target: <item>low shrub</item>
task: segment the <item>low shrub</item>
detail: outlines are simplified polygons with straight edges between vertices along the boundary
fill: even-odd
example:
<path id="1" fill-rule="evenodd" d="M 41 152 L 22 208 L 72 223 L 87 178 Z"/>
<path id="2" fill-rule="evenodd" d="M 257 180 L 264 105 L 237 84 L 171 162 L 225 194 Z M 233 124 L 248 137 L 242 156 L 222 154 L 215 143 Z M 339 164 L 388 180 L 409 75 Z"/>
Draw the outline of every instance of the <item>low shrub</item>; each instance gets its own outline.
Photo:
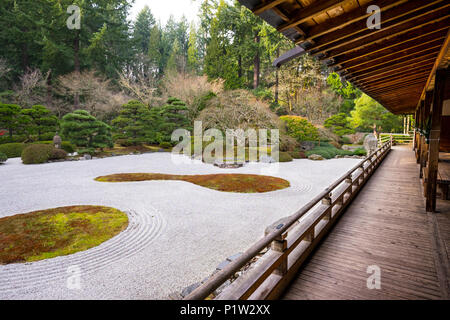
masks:
<path id="1" fill-rule="evenodd" d="M 7 155 L 1 152 L 0 153 L 0 164 L 6 162 L 8 158 Z"/>
<path id="2" fill-rule="evenodd" d="M 296 139 L 287 135 L 281 135 L 280 138 L 279 150 L 283 152 L 294 151 L 299 145 L 299 144 Z"/>
<path id="3" fill-rule="evenodd" d="M 61 149 L 62 149 L 68 153 L 72 153 L 75 152 L 76 148 L 73 144 L 67 141 L 62 141 L 61 145 Z M 53 141 L 38 141 L 40 142 L 36 142 L 36 144 L 45 144 L 54 146 L 53 145 Z"/>
<path id="4" fill-rule="evenodd" d="M 128 139 L 124 138 L 120 138 L 115 141 L 115 143 L 123 147 L 128 147 L 133 145 L 133 142 Z"/>
<path id="5" fill-rule="evenodd" d="M 367 155 L 367 151 L 363 148 L 358 148 L 354 150 L 353 153 L 354 155 L 361 156 L 365 156 Z"/>
<path id="6" fill-rule="evenodd" d="M 8 144 L 4 144 L 0 145 L 0 152 L 4 153 L 8 158 L 11 158 L 20 157 L 23 151 L 26 146 L 26 144 L 22 143 L 6 143 Z"/>
<path id="7" fill-rule="evenodd" d="M 288 162 L 293 161 L 293 159 L 289 153 L 287 152 L 279 152 L 279 162 Z"/>
<path id="8" fill-rule="evenodd" d="M 344 156 L 347 155 L 353 155 L 353 151 L 342 150 L 335 147 L 327 143 L 323 143 L 319 146 L 316 146 L 315 148 L 311 150 L 306 152 L 306 154 L 308 157 L 313 154 L 321 155 L 322 157 L 326 159 L 330 159 L 334 158 L 338 155 Z"/>
<path id="9" fill-rule="evenodd" d="M 54 148 L 53 146 L 45 144 L 32 144 L 30 145 L 29 145 L 23 150 L 22 155 L 22 162 L 25 164 L 38 164 L 47 162 L 50 158 L 51 155 Z"/>
<path id="10" fill-rule="evenodd" d="M 290 154 L 289 155 L 294 159 L 303 159 L 307 158 L 305 153 L 302 151 L 292 151 L 288 153 Z"/>
<path id="11" fill-rule="evenodd" d="M 27 139 L 28 138 L 24 135 L 14 135 L 11 137 L 8 135 L 2 135 L 4 136 L 0 136 L 0 144 L 13 143 L 21 143 L 26 141 Z"/>
<path id="12" fill-rule="evenodd" d="M 168 149 L 172 148 L 172 144 L 169 142 L 161 142 L 159 145 L 160 147 L 164 149 Z"/>
<path id="13" fill-rule="evenodd" d="M 352 140 L 348 137 L 347 136 L 343 136 L 340 138 L 340 142 L 343 144 L 352 144 Z"/>
<path id="14" fill-rule="evenodd" d="M 92 156 L 96 155 L 96 150 L 93 148 L 83 148 L 78 150 L 78 154 L 83 155 L 88 154 Z"/>
<path id="15" fill-rule="evenodd" d="M 51 151 L 50 155 L 49 160 L 61 160 L 66 158 L 67 156 L 67 152 L 65 150 L 61 149 L 53 148 Z"/>

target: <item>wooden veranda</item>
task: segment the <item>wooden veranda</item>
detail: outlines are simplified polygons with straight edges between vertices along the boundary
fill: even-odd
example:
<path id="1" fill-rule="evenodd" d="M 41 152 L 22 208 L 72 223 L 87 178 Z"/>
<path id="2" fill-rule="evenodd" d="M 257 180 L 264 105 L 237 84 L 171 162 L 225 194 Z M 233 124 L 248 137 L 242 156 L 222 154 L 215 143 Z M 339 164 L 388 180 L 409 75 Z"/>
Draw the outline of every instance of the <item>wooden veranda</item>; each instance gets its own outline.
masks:
<path id="1" fill-rule="evenodd" d="M 274 61 L 274 66 L 278 67 L 296 57 L 308 52 L 395 114 L 414 115 L 414 143 L 408 147 L 394 147 L 391 140 L 386 142 L 377 150 L 318 195 L 302 208 L 271 226 L 265 236 L 235 260 L 190 294 L 186 299 L 339 299 L 449 299 L 450 203 L 448 199 L 448 186 L 445 182 L 450 149 L 450 30 L 450 2 L 442 0 L 238 0 L 244 5 L 294 42 L 297 46 Z M 261 252 L 265 252 L 253 266 L 218 294 L 216 290 Z M 369 272 L 374 265 L 380 272 L 381 288 L 373 288 L 368 285 Z"/>

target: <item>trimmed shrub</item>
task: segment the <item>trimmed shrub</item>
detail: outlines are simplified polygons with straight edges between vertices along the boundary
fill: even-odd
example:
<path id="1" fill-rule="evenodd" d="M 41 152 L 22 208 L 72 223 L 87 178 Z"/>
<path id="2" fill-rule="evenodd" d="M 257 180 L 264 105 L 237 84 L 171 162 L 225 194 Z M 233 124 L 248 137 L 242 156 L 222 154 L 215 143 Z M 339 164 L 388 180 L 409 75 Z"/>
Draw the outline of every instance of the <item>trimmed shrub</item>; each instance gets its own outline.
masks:
<path id="1" fill-rule="evenodd" d="M 38 164 L 47 162 L 49 160 L 54 147 L 49 145 L 43 144 L 31 144 L 24 149 L 22 153 L 22 160 L 24 164 Z"/>
<path id="2" fill-rule="evenodd" d="M 50 155 L 49 160 L 58 160 L 65 159 L 67 156 L 67 152 L 65 150 L 61 149 L 53 148 L 51 151 Z"/>
<path id="3" fill-rule="evenodd" d="M 318 129 L 305 118 L 298 116 L 286 115 L 279 118 L 285 123 L 287 130 L 288 135 L 294 138 L 298 141 L 312 141 L 316 140 L 319 136 Z"/>
<path id="4" fill-rule="evenodd" d="M 280 141 L 279 150 L 283 152 L 294 151 L 299 145 L 299 143 L 292 137 L 285 135 L 281 135 L 280 137 Z"/>
<path id="5" fill-rule="evenodd" d="M 4 153 L 8 158 L 11 158 L 20 157 L 22 153 L 26 146 L 26 144 L 22 143 L 6 143 L 8 144 L 4 144 L 0 145 L 0 152 Z"/>
<path id="6" fill-rule="evenodd" d="M 7 155 L 1 152 L 0 153 L 0 164 L 6 162 L 8 158 Z"/>
<path id="7" fill-rule="evenodd" d="M 279 162 L 288 162 L 293 161 L 293 159 L 289 153 L 285 152 L 279 152 Z"/>
<path id="8" fill-rule="evenodd" d="M 76 149 L 74 145 L 67 141 L 62 141 L 61 145 L 61 149 L 62 149 L 68 153 L 72 153 L 75 152 Z M 35 143 L 36 144 L 45 144 L 54 146 L 53 145 L 53 141 L 40 141 Z"/>
<path id="9" fill-rule="evenodd" d="M 120 138 L 116 140 L 115 143 L 123 147 L 128 147 L 133 145 L 133 142 L 128 139 L 122 138 Z"/>

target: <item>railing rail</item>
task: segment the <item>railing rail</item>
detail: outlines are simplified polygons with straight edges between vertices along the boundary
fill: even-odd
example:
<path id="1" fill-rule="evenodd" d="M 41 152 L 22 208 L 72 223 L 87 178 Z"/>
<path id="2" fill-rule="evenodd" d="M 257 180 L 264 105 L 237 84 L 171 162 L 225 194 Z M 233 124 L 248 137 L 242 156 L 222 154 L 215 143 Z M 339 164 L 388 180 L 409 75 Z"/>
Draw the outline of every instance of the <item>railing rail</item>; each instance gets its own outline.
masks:
<path id="1" fill-rule="evenodd" d="M 308 255 L 326 233 L 340 214 L 358 192 L 391 149 L 392 143 L 388 141 L 355 166 L 295 213 L 273 227 L 272 231 L 258 241 L 236 259 L 187 296 L 184 300 L 199 300 L 207 298 L 218 288 L 229 279 L 259 253 L 270 245 L 270 249 L 248 270 L 222 291 L 216 298 L 229 300 L 248 299 L 270 299 L 278 297 Z"/>
<path id="2" fill-rule="evenodd" d="M 412 143 L 414 139 L 414 135 L 413 134 L 395 133 L 380 133 L 379 136 L 379 144 L 381 145 L 388 141 L 392 140 L 393 143 L 398 144 L 407 144 Z"/>

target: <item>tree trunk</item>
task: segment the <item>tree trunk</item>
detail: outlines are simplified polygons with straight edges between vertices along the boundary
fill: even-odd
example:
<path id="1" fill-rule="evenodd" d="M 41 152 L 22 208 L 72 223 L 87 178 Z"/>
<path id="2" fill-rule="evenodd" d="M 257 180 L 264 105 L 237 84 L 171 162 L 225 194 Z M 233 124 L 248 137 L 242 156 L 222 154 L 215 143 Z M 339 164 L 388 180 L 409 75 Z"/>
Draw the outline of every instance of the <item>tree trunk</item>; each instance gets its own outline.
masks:
<path id="1" fill-rule="evenodd" d="M 52 89 L 53 91 L 52 82 L 52 70 L 50 69 L 48 74 L 47 81 L 47 98 L 46 96 L 47 107 L 51 110 L 53 109 L 52 96 Z"/>
<path id="2" fill-rule="evenodd" d="M 77 30 L 76 33 L 74 41 L 74 70 L 77 74 L 78 76 L 80 73 L 80 62 L 79 58 L 80 42 L 80 37 L 79 30 Z M 74 105 L 75 109 L 78 109 L 80 103 L 79 98 L 79 94 L 77 91 L 74 96 Z"/>
<path id="3" fill-rule="evenodd" d="M 256 42 L 258 47 L 254 59 L 254 71 L 253 88 L 256 89 L 259 87 L 260 73 L 260 56 L 259 47 L 260 39 L 259 35 L 256 35 L 255 40 L 255 44 Z"/>
<path id="4" fill-rule="evenodd" d="M 279 67 L 276 67 L 275 74 L 275 94 L 274 101 L 277 105 L 278 104 L 279 96 Z M 280 50 L 278 46 L 276 53 L 278 58 L 280 55 Z"/>

